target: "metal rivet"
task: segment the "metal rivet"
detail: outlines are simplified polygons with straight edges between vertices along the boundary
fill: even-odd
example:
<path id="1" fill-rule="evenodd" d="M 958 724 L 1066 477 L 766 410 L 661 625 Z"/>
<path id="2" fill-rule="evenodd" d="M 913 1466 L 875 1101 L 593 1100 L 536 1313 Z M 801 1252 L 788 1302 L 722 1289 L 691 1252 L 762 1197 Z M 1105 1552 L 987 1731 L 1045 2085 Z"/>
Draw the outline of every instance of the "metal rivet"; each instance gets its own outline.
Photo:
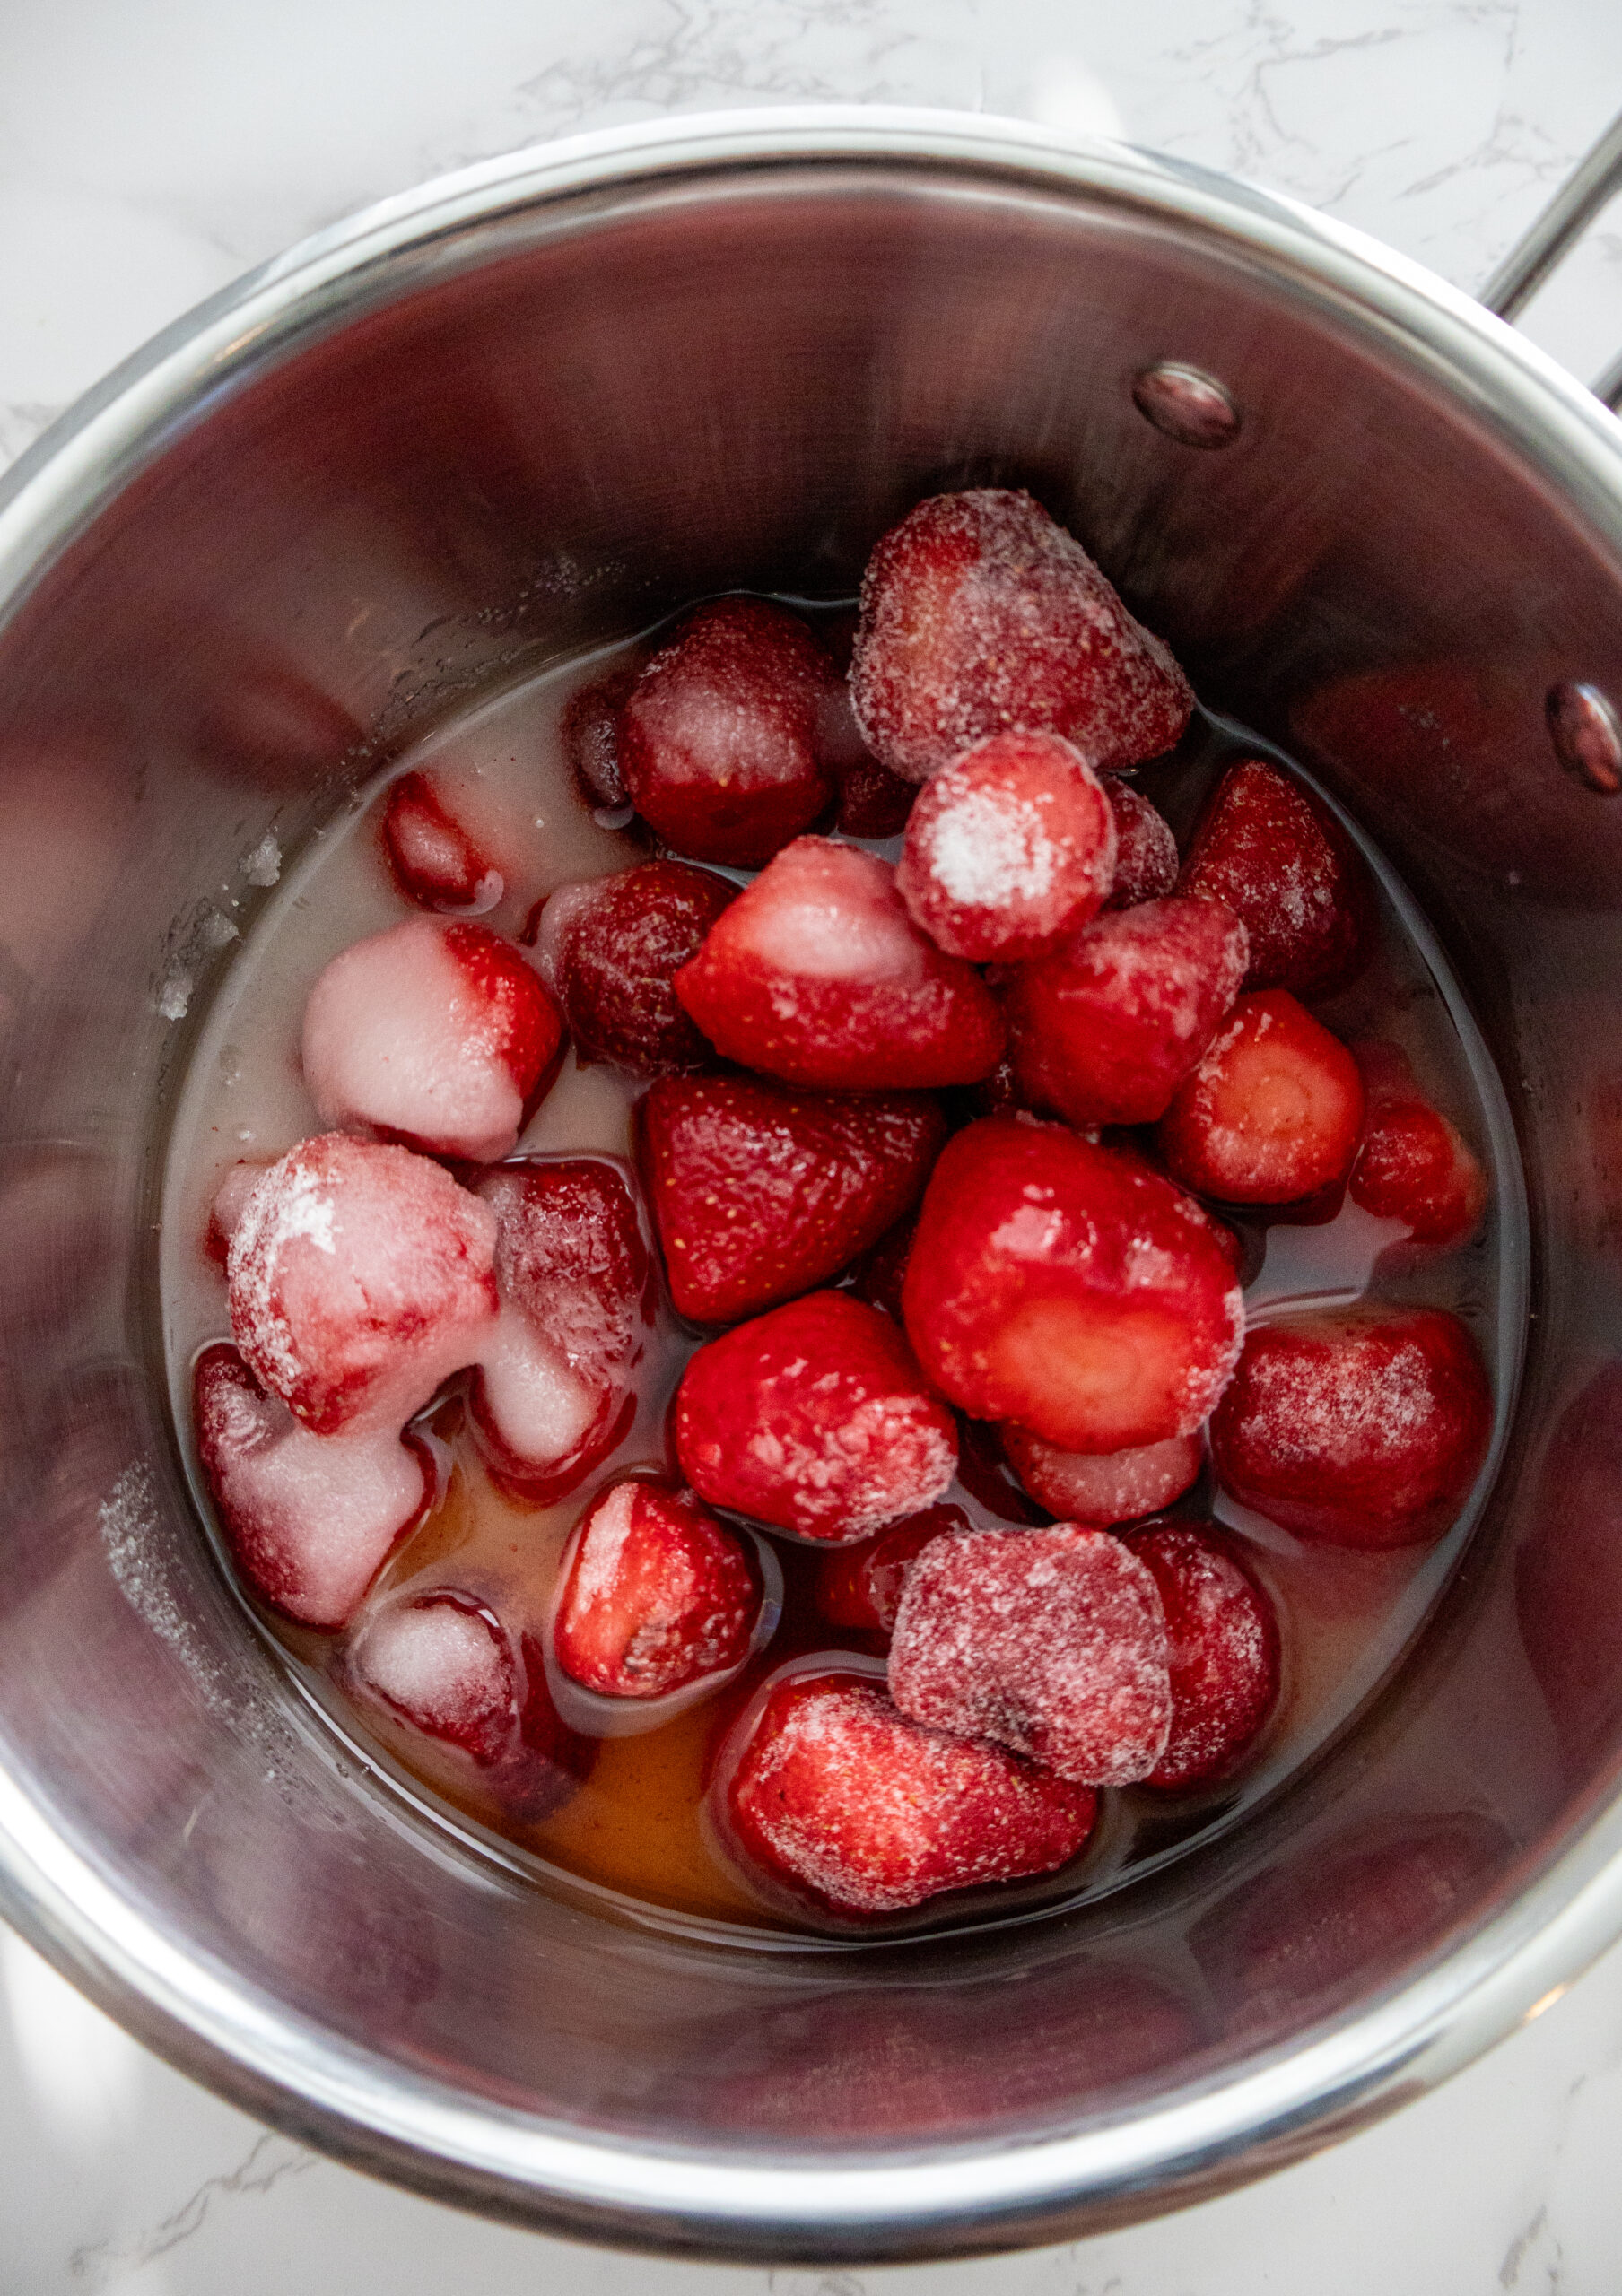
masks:
<path id="1" fill-rule="evenodd" d="M 1588 683 L 1564 681 L 1550 687 L 1546 699 L 1546 718 L 1557 761 L 1573 778 L 1597 793 L 1610 796 L 1622 791 L 1622 728 L 1614 708 L 1602 690 Z"/>
<path id="2" fill-rule="evenodd" d="M 1212 376 L 1183 361 L 1162 361 L 1138 372 L 1132 384 L 1132 397 L 1140 413 L 1159 430 L 1181 444 L 1211 450 L 1229 445 L 1240 431 L 1242 417 L 1226 388 Z"/>

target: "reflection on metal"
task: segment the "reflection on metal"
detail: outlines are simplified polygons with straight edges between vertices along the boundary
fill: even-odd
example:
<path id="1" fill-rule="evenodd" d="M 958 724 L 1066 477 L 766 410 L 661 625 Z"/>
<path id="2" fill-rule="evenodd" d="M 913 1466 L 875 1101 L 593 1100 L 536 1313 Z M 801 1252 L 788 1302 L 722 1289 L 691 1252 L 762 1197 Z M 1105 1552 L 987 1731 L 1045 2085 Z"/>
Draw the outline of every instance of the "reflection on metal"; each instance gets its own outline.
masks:
<path id="1" fill-rule="evenodd" d="M 1546 699 L 1546 716 L 1553 747 L 1561 764 L 1574 778 L 1600 795 L 1613 796 L 1622 789 L 1622 726 L 1609 699 L 1599 688 L 1586 683 L 1562 681 L 1550 688 Z"/>
<path id="2" fill-rule="evenodd" d="M 1156 429 L 1182 445 L 1209 449 L 1225 447 L 1239 434 L 1243 418 L 1225 386 L 1203 370 L 1183 362 L 1164 360 L 1140 371 L 1134 379 L 1131 395 L 1138 408 Z"/>
<path id="3" fill-rule="evenodd" d="M 1622 114 L 1618 114 L 1569 178 L 1491 276 L 1481 292 L 1481 300 L 1500 317 L 1512 322 L 1530 302 L 1566 253 L 1613 196 L 1622 188 Z"/>

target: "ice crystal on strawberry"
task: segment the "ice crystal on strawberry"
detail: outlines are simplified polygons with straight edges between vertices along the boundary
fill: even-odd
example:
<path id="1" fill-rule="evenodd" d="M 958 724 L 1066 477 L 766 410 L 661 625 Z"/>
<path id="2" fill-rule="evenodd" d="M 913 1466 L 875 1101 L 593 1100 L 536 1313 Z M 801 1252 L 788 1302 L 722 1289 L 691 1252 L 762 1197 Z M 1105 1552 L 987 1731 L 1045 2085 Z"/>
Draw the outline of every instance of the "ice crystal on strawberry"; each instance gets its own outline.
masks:
<path id="1" fill-rule="evenodd" d="M 901 1911 L 946 1892 L 1055 1870 L 1077 1856 L 1093 1829 L 1095 1796 L 991 1745 L 971 1744 L 916 1725 L 899 1712 L 879 1683 L 862 1675 L 830 1671 L 788 1675 L 769 1691 L 743 1747 L 720 1785 L 726 1831 L 765 1880 L 806 1896 L 815 1907 L 869 1918 Z"/>
<path id="2" fill-rule="evenodd" d="M 1109 773 L 1101 778 L 1113 813 L 1117 834 L 1116 863 L 1106 909 L 1120 909 L 1167 896 L 1175 891 L 1180 865 L 1177 845 L 1170 825 L 1153 804 L 1126 778 Z"/>
<path id="3" fill-rule="evenodd" d="M 1218 1406 L 1210 1428 L 1214 1465 L 1221 1484 L 1244 1505 L 1309 1541 L 1365 1548 L 1395 1547 L 1433 1541 L 1447 1530 L 1461 1509 L 1486 1453 L 1492 1419 L 1491 1392 L 1476 1348 L 1463 1325 L 1446 1310 L 1419 1309 L 1302 1314 L 1282 1318 L 1251 1332 L 1232 1384 Z"/>
<path id="4" fill-rule="evenodd" d="M 903 1338 L 889 1318 L 843 1293 L 823 1292 L 779 1307 L 714 1340 L 692 1358 L 676 1395 L 673 1433 L 680 1467 L 695 1489 L 711 1502 L 814 1541 L 851 1542 L 937 1500 L 951 1482 L 958 1452 L 953 1418 L 922 1378 Z"/>
<path id="5" fill-rule="evenodd" d="M 423 1513 L 434 1491 L 432 1467 L 420 1446 L 402 1442 L 397 1427 L 366 1427 L 325 1437 L 313 1433 L 261 1387 L 235 1349 L 221 1344 L 205 1351 L 194 1372 L 194 1407 L 199 1457 L 230 1553 L 243 1582 L 265 1605 L 302 1626 L 330 1631 L 345 1625 L 388 1556 Z"/>
<path id="6" fill-rule="evenodd" d="M 235 1222 L 227 1261 L 232 1333 L 257 1379 L 318 1435 L 347 1428 L 398 1430 L 449 1374 L 474 1360 L 493 1333 L 496 1313 L 496 1223 L 489 1209 L 436 1164 L 399 1146 L 362 1143 L 335 1133 L 304 1142 L 259 1176 Z"/>
<path id="7" fill-rule="evenodd" d="M 932 778 L 911 808 L 895 879 L 913 918 L 941 948 L 970 961 L 1011 962 L 1044 953 L 1099 911 L 1113 883 L 1117 842 L 1114 813 L 1097 777 L 1079 751 L 1054 734 L 1001 733 L 973 745 Z"/>
<path id="8" fill-rule="evenodd" d="M 966 962 L 943 953 L 914 924 L 898 893 L 892 867 L 874 855 L 818 838 L 800 838 L 780 853 L 716 922 L 699 954 L 676 975 L 676 994 L 702 1032 L 728 1057 L 795 1084 L 832 1091 L 885 1091 L 970 1083 L 992 1072 L 1004 1048 L 1004 1026 L 985 982 Z"/>
<path id="9" fill-rule="evenodd" d="M 1086 550 L 1026 493 L 983 488 L 926 500 L 879 541 L 864 576 L 851 682 L 859 722 L 874 753 L 897 774 L 925 781 L 976 741 L 1009 729 L 1060 733 L 1103 768 L 1129 765 L 1173 747 L 1190 716 L 1192 692 L 1165 646 L 1133 618 Z"/>
<path id="10" fill-rule="evenodd" d="M 1216 902 L 1168 898 L 1107 914 L 1068 938 L 1054 953 L 1018 972 L 1006 1001 L 1014 1080 L 1029 1101 L 1081 1126 L 1147 1123 L 1162 1116 L 1178 1086 L 1198 1063 L 1238 993 L 1246 961 L 1246 932 L 1233 913 Z"/>
<path id="11" fill-rule="evenodd" d="M 733 596 L 701 607 L 644 666 L 618 716 L 618 753 L 626 787 L 640 813 L 673 848 L 695 859 L 745 866 L 763 863 L 816 819 L 834 796 L 820 739 L 824 697 L 836 678 L 832 662 L 806 625 L 787 609 L 760 599 Z"/>
<path id="12" fill-rule="evenodd" d="M 1295 778 L 1270 763 L 1251 759 L 1228 770 L 1197 830 L 1182 874 L 1182 891 L 1221 900 L 1243 920 L 1250 936 L 1249 988 L 1280 988 L 1306 1000 L 1325 996 L 1347 985 L 1362 969 L 1372 944 L 1373 900 L 1367 865 L 1333 815 Z"/>
<path id="13" fill-rule="evenodd" d="M 1157 1144 L 1173 1176 L 1198 1192 L 1235 1204 L 1282 1205 L 1312 1196 L 1345 1179 L 1356 1149 L 1364 1115 L 1364 1093 L 1356 1062 L 1347 1049 L 1286 991 L 1275 990 L 1242 996 L 1198 1065 L 1175 1091 L 1156 1135 Z"/>
<path id="14" fill-rule="evenodd" d="M 579 1526 L 553 1626 L 558 1664 L 571 1680 L 599 1695 L 650 1700 L 736 1667 L 747 1654 L 761 1602 L 760 1577 L 742 1541 L 690 1494 L 645 1480 L 616 1483 L 594 1503 Z"/>
<path id="15" fill-rule="evenodd" d="M 480 1352 L 471 1402 L 475 1424 L 493 1471 L 532 1500 L 551 1501 L 575 1487 L 623 1437 L 635 1412 L 632 1376 L 645 1341 L 650 1263 L 633 1198 L 619 1169 L 603 1159 L 580 1156 L 500 1167 L 479 1182 L 478 1198 L 495 1218 L 494 1273 L 501 1306 L 499 1321 Z"/>
<path id="16" fill-rule="evenodd" d="M 497 906 L 505 890 L 504 881 L 446 804 L 432 778 L 415 770 L 401 776 L 389 787 L 381 828 L 384 854 L 402 893 L 421 909 L 475 916 Z"/>
<path id="17" fill-rule="evenodd" d="M 1172 1704 L 1171 1729 L 1164 1752 L 1144 1782 L 1157 1788 L 1181 1787 L 1228 1776 L 1248 1752 L 1275 1706 L 1280 1682 L 1278 1621 L 1270 1599 L 1240 1554 L 1238 1544 L 1209 1525 L 1175 1522 L 1127 1533 L 1125 1542 L 1155 1578 L 1164 1614 Z"/>
<path id="18" fill-rule="evenodd" d="M 460 1749 L 480 1765 L 490 1766 L 506 1752 L 519 1720 L 518 1684 L 512 1652 L 501 1622 L 486 1606 L 458 1589 L 439 1588 L 378 1606 L 353 1635 L 346 1657 L 348 1676 L 362 1694 L 424 1735 Z"/>

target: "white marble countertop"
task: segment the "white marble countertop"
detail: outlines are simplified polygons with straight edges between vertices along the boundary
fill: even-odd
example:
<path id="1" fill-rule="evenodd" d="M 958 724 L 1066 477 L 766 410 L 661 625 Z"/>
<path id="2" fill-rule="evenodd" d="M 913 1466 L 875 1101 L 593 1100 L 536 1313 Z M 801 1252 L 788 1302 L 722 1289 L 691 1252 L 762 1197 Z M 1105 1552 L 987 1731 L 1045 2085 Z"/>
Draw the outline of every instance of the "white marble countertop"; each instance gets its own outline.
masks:
<path id="1" fill-rule="evenodd" d="M 1268 182 L 1373 232 L 1474 289 L 1622 102 L 1622 13 L 1612 0 L 9 0 L 0 10 L 0 466 L 116 361 L 191 304 L 295 238 L 367 201 L 466 161 L 571 130 L 719 106 L 816 100 L 938 103 L 1110 132 Z M 327 2284 L 351 2296 L 429 2296 L 470 2285 L 485 2296 L 1612 2296 L 1622 2284 L 1622 2213 L 1614 2205 L 1616 2118 L 1622 2110 L 1622 1949 L 1616 1950 L 1539 2021 L 1440 2092 L 1349 2144 L 1238 2195 L 1121 2234 L 1007 2259 L 866 2272 L 742 2271 L 629 2257 L 484 2224 L 369 2182 L 261 2129 L 162 2066 L 76 1996 L 15 1937 L 0 1935 L 0 2296 L 300 2296 Z M 1529 314 L 1528 332 L 1586 378 L 1622 345 L 1622 202 Z"/>

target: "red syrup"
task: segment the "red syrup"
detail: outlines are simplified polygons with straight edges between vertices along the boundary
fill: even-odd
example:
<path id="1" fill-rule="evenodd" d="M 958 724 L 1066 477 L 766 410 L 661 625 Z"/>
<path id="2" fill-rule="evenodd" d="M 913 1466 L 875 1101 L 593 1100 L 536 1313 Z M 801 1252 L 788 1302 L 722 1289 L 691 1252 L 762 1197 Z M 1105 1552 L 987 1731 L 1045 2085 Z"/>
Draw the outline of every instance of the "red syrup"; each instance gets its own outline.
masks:
<path id="1" fill-rule="evenodd" d="M 669 1401 L 702 1334 L 676 1316 L 661 1286 L 635 1369 L 634 1412 L 615 1448 L 565 1498 L 543 1506 L 493 1475 L 469 1422 L 467 1380 L 455 1379 L 415 1423 L 439 1467 L 435 1497 L 422 1521 L 383 1566 L 346 1638 L 312 1632 L 249 1605 L 332 1728 L 426 1813 L 527 1868 L 539 1886 L 576 1890 L 629 1917 L 699 1926 L 743 1942 L 772 1934 L 893 1935 L 974 1926 L 1103 1893 L 1234 1820 L 1347 1728 L 1399 1663 L 1469 1538 L 1474 1502 L 1436 1546 L 1373 1553 L 1307 1545 L 1215 1491 L 1208 1469 L 1168 1515 L 1223 1523 L 1278 1606 L 1284 1685 L 1273 1718 L 1235 1775 L 1174 1793 L 1129 1787 L 1102 1793 L 1097 1827 L 1068 1867 L 1034 1879 L 966 1889 L 866 1924 L 821 1919 L 742 1872 L 705 1807 L 713 1766 L 735 1725 L 780 1668 L 824 1652 L 882 1661 L 883 1634 L 829 1622 L 815 1599 L 828 1549 L 770 1534 L 781 1580 L 780 1622 L 715 1694 L 679 1706 L 653 1727 L 564 1746 L 557 1791 L 510 1791 L 512 1770 L 419 1730 L 378 1699 L 355 1694 L 345 1659 L 370 1622 L 443 1589 L 506 1621 L 522 1676 L 540 1678 L 550 1607 L 570 1533 L 606 1487 L 630 1473 L 670 1474 Z M 339 950 L 413 916 L 382 835 L 391 790 L 406 773 L 425 774 L 502 885 L 479 923 L 516 936 L 554 888 L 627 868 L 650 855 L 648 835 L 621 810 L 591 809 L 571 769 L 560 727 L 572 698 L 646 652 L 648 638 L 553 666 L 484 700 L 392 767 L 290 863 L 222 976 L 194 1050 L 171 1136 L 160 1250 L 165 1336 L 173 1408 L 206 1524 L 213 1516 L 196 1465 L 190 1387 L 196 1355 L 229 1331 L 222 1267 L 208 1239 L 210 1205 L 235 1164 L 269 1161 L 322 1126 L 298 1071 L 301 1017 L 314 978 Z M 1311 1009 L 1343 1041 L 1376 1037 L 1401 1047 L 1425 1092 L 1457 1126 L 1490 1176 L 1489 1212 L 1474 1242 L 1429 1264 L 1407 1264 L 1397 1228 L 1351 1204 L 1220 1211 L 1241 1237 L 1249 1319 L 1361 1300 L 1448 1308 L 1467 1324 L 1490 1371 L 1500 1431 L 1512 1402 L 1524 1320 L 1524 1214 L 1508 1118 L 1490 1062 L 1424 920 L 1365 836 L 1348 824 L 1372 867 L 1378 892 L 1373 956 L 1356 983 Z M 520 1135 L 516 1159 L 605 1156 L 634 1176 L 633 1109 L 646 1082 L 573 1053 Z M 1235 726 L 1199 713 L 1177 752 L 1130 776 L 1186 841 L 1206 796 L 1228 762 L 1275 753 Z M 938 1501 L 976 1527 L 1047 1519 L 1000 1479 L 994 1439 L 982 1428 L 965 1442 L 962 1474 Z M 894 861 L 901 839 L 845 839 Z M 1491 1480 L 1498 1434 L 1477 1491 Z M 817 832 L 840 836 L 832 811 Z"/>

